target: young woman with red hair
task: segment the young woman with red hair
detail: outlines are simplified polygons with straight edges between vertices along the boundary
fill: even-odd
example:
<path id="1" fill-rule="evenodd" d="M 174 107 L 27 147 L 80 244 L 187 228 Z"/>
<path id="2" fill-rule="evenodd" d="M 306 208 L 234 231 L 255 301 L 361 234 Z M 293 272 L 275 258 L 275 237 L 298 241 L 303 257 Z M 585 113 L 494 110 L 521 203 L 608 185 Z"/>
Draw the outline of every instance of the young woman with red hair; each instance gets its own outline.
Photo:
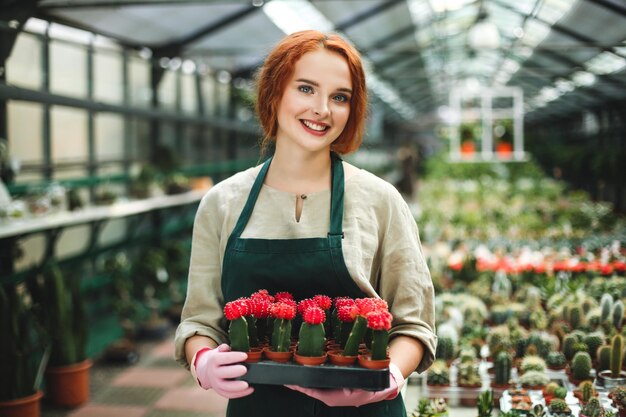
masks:
<path id="1" fill-rule="evenodd" d="M 434 294 L 432 282 L 422 253 L 416 224 L 405 202 L 393 186 L 370 173 L 341 160 L 340 156 L 357 150 L 362 141 L 367 103 L 367 92 L 361 59 L 356 49 L 339 36 L 315 31 L 303 31 L 287 36 L 271 51 L 258 75 L 257 113 L 264 132 L 263 149 L 274 146 L 273 156 L 263 164 L 239 173 L 213 187 L 202 200 L 195 220 L 187 297 L 176 339 L 176 359 L 190 369 L 203 389 L 211 389 L 230 399 L 227 416 L 407 416 L 402 399 L 398 394 L 409 374 L 426 370 L 434 359 L 436 340 L 434 332 Z M 231 379 L 244 375 L 247 369 L 239 363 L 247 358 L 245 353 L 231 351 L 222 310 L 226 302 L 248 295 L 265 288 L 271 293 L 290 291 L 298 301 L 321 293 L 329 296 L 378 297 L 385 299 L 394 318 L 390 332 L 390 388 L 376 392 L 353 389 L 311 389 L 294 386 L 262 385 L 249 386 L 247 382 Z"/>

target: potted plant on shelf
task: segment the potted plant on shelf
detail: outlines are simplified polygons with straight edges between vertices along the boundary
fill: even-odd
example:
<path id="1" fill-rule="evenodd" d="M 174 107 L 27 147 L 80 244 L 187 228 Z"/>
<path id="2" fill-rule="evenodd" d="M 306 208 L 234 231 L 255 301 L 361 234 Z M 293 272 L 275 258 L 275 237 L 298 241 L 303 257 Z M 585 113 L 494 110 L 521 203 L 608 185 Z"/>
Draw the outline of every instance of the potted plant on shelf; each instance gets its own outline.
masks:
<path id="1" fill-rule="evenodd" d="M 593 385 L 592 381 L 587 380 L 580 383 L 577 388 L 573 390 L 573 395 L 578 399 L 581 404 L 586 404 L 589 400 L 598 395 Z"/>
<path id="2" fill-rule="evenodd" d="M 624 352 L 624 339 L 622 335 L 618 334 L 612 338 L 611 343 L 610 366 L 610 370 L 601 371 L 598 375 L 598 379 L 605 388 L 609 390 L 617 386 L 626 386 L 626 371 L 622 371 L 622 367 Z"/>
<path id="3" fill-rule="evenodd" d="M 491 387 L 493 391 L 494 400 L 497 401 L 502 395 L 503 391 L 509 388 L 510 384 L 512 364 L 512 357 L 510 353 L 506 351 L 500 351 L 496 356 L 494 362 L 494 378 L 491 383 Z"/>
<path id="4" fill-rule="evenodd" d="M 570 367 L 570 373 L 569 378 L 571 383 L 578 384 L 584 380 L 588 380 L 591 379 L 590 373 L 592 365 L 590 355 L 586 352 L 579 351 L 575 354 Z"/>
<path id="5" fill-rule="evenodd" d="M 552 416 L 559 417 L 568 417 L 572 415 L 572 411 L 571 410 L 564 399 L 556 398 L 549 403 L 548 409 Z"/>
<path id="6" fill-rule="evenodd" d="M 0 291 L 0 347 L 0 393 L 0 415 L 8 417 L 40 417 L 40 401 L 43 394 L 39 389 L 42 377 L 41 353 L 38 345 L 41 344 L 41 333 L 29 307 L 26 302 L 26 294 L 12 284 L 0 284 Z"/>
<path id="7" fill-rule="evenodd" d="M 620 417 L 626 417 L 626 386 L 622 387 L 618 387 L 614 388 L 610 391 L 608 396 L 612 401 L 613 404 L 618 410 Z"/>
<path id="8" fill-rule="evenodd" d="M 566 365 L 566 359 L 563 353 L 559 351 L 551 351 L 546 358 L 546 363 L 548 368 L 552 370 L 561 370 L 565 369 Z"/>
<path id="9" fill-rule="evenodd" d="M 324 310 L 316 305 L 310 305 L 303 311 L 303 322 L 300 328 L 297 350 L 293 357 L 295 361 L 303 365 L 319 365 L 325 362 L 327 356 L 324 351 L 325 339 L 325 333 L 324 324 L 326 316 Z"/>
<path id="10" fill-rule="evenodd" d="M 585 405 L 583 405 L 580 411 L 580 417 L 604 417 L 605 413 L 604 409 L 600 403 L 599 399 L 594 397 L 589 400 Z"/>
<path id="11" fill-rule="evenodd" d="M 80 279 L 76 277 L 67 277 L 63 275 L 59 266 L 55 264 L 46 266 L 43 273 L 28 280 L 29 291 L 35 304 L 34 309 L 45 329 L 50 341 L 51 349 L 50 358 L 46 371 L 46 394 L 54 404 L 66 407 L 76 407 L 85 403 L 89 400 L 89 373 L 92 363 L 86 356 L 87 333 L 87 325 L 80 288 Z"/>
<path id="12" fill-rule="evenodd" d="M 487 390 L 480 393 L 478 397 L 477 408 L 478 413 L 478 417 L 491 417 L 493 410 L 493 395 L 491 390 Z"/>
<path id="13" fill-rule="evenodd" d="M 532 370 L 525 373 L 520 377 L 520 382 L 522 386 L 529 389 L 537 390 L 541 390 L 550 382 L 549 378 L 545 372 Z"/>
<path id="14" fill-rule="evenodd" d="M 450 385 L 450 378 L 448 366 L 444 360 L 436 359 L 426 373 L 426 382 L 429 387 L 446 387 Z"/>

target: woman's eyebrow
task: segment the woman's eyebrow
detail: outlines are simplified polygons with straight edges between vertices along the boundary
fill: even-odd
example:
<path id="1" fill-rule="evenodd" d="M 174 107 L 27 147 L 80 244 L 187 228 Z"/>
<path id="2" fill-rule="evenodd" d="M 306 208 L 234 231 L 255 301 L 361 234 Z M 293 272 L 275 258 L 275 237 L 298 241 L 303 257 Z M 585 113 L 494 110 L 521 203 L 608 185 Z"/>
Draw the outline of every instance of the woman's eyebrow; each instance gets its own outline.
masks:
<path id="1" fill-rule="evenodd" d="M 300 78 L 295 81 L 297 82 L 302 82 L 306 83 L 319 87 L 319 83 L 318 83 L 314 81 L 302 78 Z M 350 94 L 352 93 L 352 90 L 344 87 L 345 88 L 338 88 L 337 91 L 344 92 L 346 92 Z"/>

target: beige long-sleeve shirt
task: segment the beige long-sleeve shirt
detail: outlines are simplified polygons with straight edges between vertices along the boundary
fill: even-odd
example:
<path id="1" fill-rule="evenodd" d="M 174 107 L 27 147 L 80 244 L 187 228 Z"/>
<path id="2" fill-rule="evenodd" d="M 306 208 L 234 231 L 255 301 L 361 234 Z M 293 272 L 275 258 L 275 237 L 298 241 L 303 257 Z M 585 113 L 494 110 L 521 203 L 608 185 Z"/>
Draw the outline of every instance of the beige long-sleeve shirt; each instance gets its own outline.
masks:
<path id="1" fill-rule="evenodd" d="M 393 320 L 390 336 L 405 335 L 419 339 L 425 347 L 423 358 L 417 369 L 418 373 L 426 370 L 433 361 L 436 345 L 433 284 L 422 252 L 416 223 L 405 201 L 392 185 L 364 170 L 359 170 L 345 181 L 343 224 L 343 253 L 348 271 L 360 289 L 370 297 L 381 297 L 387 301 Z M 209 337 L 218 343 L 228 342 L 227 324 L 223 314 L 224 300 L 221 288 L 221 269 L 227 242 L 261 167 L 257 166 L 239 173 L 215 185 L 201 201 L 194 225 L 187 297 L 175 338 L 175 358 L 186 367 L 184 344 L 187 339 L 196 334 Z M 241 238 L 294 239 L 326 236 L 330 222 L 330 189 L 306 195 L 299 221 L 296 220 L 296 195 L 263 185 L 250 219 Z"/>

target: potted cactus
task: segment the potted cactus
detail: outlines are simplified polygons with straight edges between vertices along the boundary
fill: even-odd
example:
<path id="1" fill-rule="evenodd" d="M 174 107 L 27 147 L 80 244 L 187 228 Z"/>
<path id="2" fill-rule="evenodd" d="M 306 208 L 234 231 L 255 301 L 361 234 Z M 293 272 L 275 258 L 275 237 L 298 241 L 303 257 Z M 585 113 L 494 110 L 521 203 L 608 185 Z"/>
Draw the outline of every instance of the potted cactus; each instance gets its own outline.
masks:
<path id="1" fill-rule="evenodd" d="M 604 409 L 600 403 L 599 399 L 594 397 L 589 400 L 585 405 L 583 405 L 580 411 L 580 417 L 604 417 L 605 413 Z"/>
<path id="2" fill-rule="evenodd" d="M 510 353 L 506 351 L 500 351 L 496 356 L 494 362 L 494 379 L 491 383 L 491 388 L 507 389 L 510 385 L 512 362 L 512 358 Z"/>
<path id="3" fill-rule="evenodd" d="M 245 352 L 249 355 L 245 362 L 255 362 L 259 361 L 262 353 L 261 349 L 257 347 L 251 348 L 249 329 L 249 324 L 246 318 L 251 314 L 251 306 L 250 299 L 246 298 L 240 298 L 225 304 L 224 310 L 224 314 L 229 323 L 228 333 L 232 350 L 237 351 Z"/>
<path id="4" fill-rule="evenodd" d="M 610 370 L 611 362 L 611 345 L 606 344 L 599 347 L 596 354 L 596 371 L 598 375 L 602 371 L 606 370 Z"/>
<path id="5" fill-rule="evenodd" d="M 46 395 L 56 405 L 66 407 L 76 407 L 87 402 L 89 398 L 89 371 L 92 365 L 86 354 L 87 334 L 86 321 L 83 302 L 80 290 L 80 278 L 75 276 L 70 277 L 64 276 L 58 265 L 52 264 L 46 266 L 42 274 L 33 277 L 26 282 L 33 300 L 33 308 L 49 336 L 51 349 L 50 357 L 46 371 Z"/>
<path id="6" fill-rule="evenodd" d="M 17 286 L 12 284 L 0 284 L 0 338 L 2 342 L 0 346 L 0 390 L 0 415 L 4 416 L 35 417 L 40 417 L 40 400 L 43 395 L 39 388 L 42 377 L 41 371 L 44 367 L 40 366 L 41 358 L 41 332 L 26 301 L 27 297 L 24 291 L 18 290 Z"/>
<path id="7" fill-rule="evenodd" d="M 478 417 L 491 417 L 493 409 L 493 394 L 491 390 L 487 390 L 480 393 L 478 397 L 477 408 L 478 413 Z"/>
<path id="8" fill-rule="evenodd" d="M 540 357 L 536 355 L 528 355 L 523 358 L 520 367 L 521 374 L 530 371 L 535 371 L 544 372 L 546 369 L 546 362 Z"/>
<path id="9" fill-rule="evenodd" d="M 252 316 L 247 316 L 246 319 L 248 321 L 250 342 L 252 346 L 267 346 L 269 343 L 269 337 L 270 337 L 268 321 L 270 317 L 270 308 L 274 300 L 267 290 L 260 290 L 250 295 L 250 307 L 252 311 Z M 254 329 L 249 328 L 254 325 Z"/>
<path id="10" fill-rule="evenodd" d="M 571 383 L 578 384 L 584 380 L 588 380 L 591 379 L 590 373 L 592 365 L 590 355 L 586 352 L 577 352 L 574 357 L 570 365 L 570 371 L 569 378 Z"/>
<path id="11" fill-rule="evenodd" d="M 547 355 L 546 359 L 546 363 L 549 369 L 554 370 L 560 370 L 565 369 L 566 365 L 566 360 L 565 356 L 562 352 L 558 351 L 552 351 Z"/>
<path id="12" fill-rule="evenodd" d="M 610 370 L 603 370 L 598 375 L 598 379 L 599 383 L 609 390 L 618 386 L 626 386 L 626 371 L 621 370 L 623 361 L 624 351 L 624 337 L 618 333 L 611 339 L 610 366 Z"/>
<path id="13" fill-rule="evenodd" d="M 597 392 L 593 386 L 593 381 L 587 380 L 580 383 L 577 388 L 573 390 L 573 395 L 578 399 L 581 404 L 586 404 L 592 398 L 597 396 Z"/>
<path id="14" fill-rule="evenodd" d="M 297 347 L 297 351 L 294 355 L 295 361 L 303 365 L 320 365 L 326 361 L 326 353 L 324 352 L 325 338 L 325 333 L 324 324 L 326 316 L 323 309 L 315 305 L 316 306 L 308 306 L 302 315 L 303 321 L 299 333 L 299 338 Z"/>
<path id="15" fill-rule="evenodd" d="M 279 300 L 272 305 L 270 309 L 270 314 L 274 319 L 271 342 L 271 346 L 264 349 L 265 356 L 274 361 L 279 362 L 288 362 L 292 355 L 291 346 L 291 333 L 292 321 L 296 314 L 296 304 L 292 299 L 286 298 L 279 298 L 278 294 L 274 297 Z"/>
<path id="16" fill-rule="evenodd" d="M 432 386 L 445 387 L 450 385 L 450 379 L 449 370 L 447 365 L 445 361 L 439 359 L 434 361 L 430 368 L 428 370 L 426 376 L 426 381 L 427 385 Z"/>
<path id="17" fill-rule="evenodd" d="M 371 353 L 359 355 L 359 364 L 369 369 L 383 369 L 388 367 L 390 362 L 387 350 L 388 348 L 389 334 L 393 317 L 386 309 L 380 307 L 376 310 L 366 314 L 367 328 L 372 330 Z"/>
<path id="18" fill-rule="evenodd" d="M 435 356 L 439 359 L 445 360 L 449 366 L 455 357 L 455 346 L 454 339 L 449 336 L 440 336 L 437 342 L 436 352 Z"/>
<path id="19" fill-rule="evenodd" d="M 556 398 L 549 403 L 548 409 L 551 415 L 557 417 L 568 417 L 572 415 L 572 411 L 567 404 L 564 399 Z"/>

